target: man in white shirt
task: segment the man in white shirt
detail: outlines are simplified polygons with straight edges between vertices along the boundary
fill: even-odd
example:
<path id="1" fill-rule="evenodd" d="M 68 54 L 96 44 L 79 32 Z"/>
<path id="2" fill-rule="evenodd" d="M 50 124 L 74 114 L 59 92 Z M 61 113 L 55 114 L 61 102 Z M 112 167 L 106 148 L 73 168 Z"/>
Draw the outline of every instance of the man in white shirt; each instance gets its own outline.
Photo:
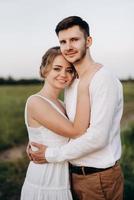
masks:
<path id="1" fill-rule="evenodd" d="M 123 108 L 123 97 L 122 86 L 119 80 L 103 66 L 95 73 L 92 79 L 89 88 L 90 93 L 91 111 L 90 125 L 86 132 L 79 138 L 70 140 L 68 144 L 58 148 L 46 148 L 42 145 L 32 144 L 39 148 L 38 152 L 32 152 L 33 158 L 37 163 L 52 162 L 61 162 L 66 160 L 71 163 L 72 179 L 72 185 L 76 196 L 74 197 L 83 200 L 123 200 L 123 177 L 119 162 L 118 162 L 121 156 L 120 124 Z M 86 21 L 77 16 L 72 16 L 62 20 L 56 27 L 56 32 L 59 39 L 61 50 L 64 57 L 75 66 L 79 79 L 75 80 L 70 88 L 65 91 L 65 101 L 67 114 L 70 120 L 73 120 L 75 115 L 77 94 L 77 85 L 82 75 L 87 69 L 93 72 L 93 68 L 97 65 L 92 58 L 90 54 L 90 47 L 92 43 L 92 39 L 89 31 L 89 27 Z"/>

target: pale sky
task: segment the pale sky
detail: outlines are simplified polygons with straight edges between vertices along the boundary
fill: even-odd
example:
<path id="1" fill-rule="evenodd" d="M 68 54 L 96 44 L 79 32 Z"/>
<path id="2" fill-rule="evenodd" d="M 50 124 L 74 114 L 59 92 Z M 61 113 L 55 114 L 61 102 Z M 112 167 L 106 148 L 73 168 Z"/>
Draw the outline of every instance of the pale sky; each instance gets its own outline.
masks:
<path id="1" fill-rule="evenodd" d="M 48 48 L 59 44 L 54 30 L 57 23 L 64 18 L 73 15 L 77 15 L 83 18 L 89 23 L 91 31 L 91 35 L 93 39 L 93 43 L 91 49 L 91 53 L 94 60 L 101 63 L 112 70 L 120 78 L 134 77 L 134 0 L 61 0 L 0 0 L 0 77 L 6 77 L 11 76 L 14 78 L 39 78 L 38 72 L 42 56 Z"/>

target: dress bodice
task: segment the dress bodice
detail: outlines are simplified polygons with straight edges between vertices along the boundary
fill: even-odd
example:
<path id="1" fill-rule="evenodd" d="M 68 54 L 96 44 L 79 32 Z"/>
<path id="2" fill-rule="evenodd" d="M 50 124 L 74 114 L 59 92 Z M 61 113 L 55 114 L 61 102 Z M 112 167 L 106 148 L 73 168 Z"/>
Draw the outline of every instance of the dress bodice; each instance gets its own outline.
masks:
<path id="1" fill-rule="evenodd" d="M 43 99 L 49 103 L 50 103 L 50 104 L 53 108 L 57 110 L 57 112 L 58 112 L 66 118 L 66 117 L 62 111 L 51 101 L 45 97 L 35 94 L 37 95 L 33 95 L 29 97 L 26 103 L 25 110 L 25 122 L 28 132 L 29 141 L 31 142 L 35 142 L 43 144 L 47 146 L 52 147 L 59 146 L 67 143 L 69 139 L 69 138 L 59 135 L 58 134 L 43 126 L 37 127 L 38 128 L 32 127 L 31 128 L 28 124 L 27 115 L 27 103 L 30 98 L 32 98 L 32 96 L 37 96 Z M 33 148 L 33 150 L 36 150 L 36 148 Z"/>

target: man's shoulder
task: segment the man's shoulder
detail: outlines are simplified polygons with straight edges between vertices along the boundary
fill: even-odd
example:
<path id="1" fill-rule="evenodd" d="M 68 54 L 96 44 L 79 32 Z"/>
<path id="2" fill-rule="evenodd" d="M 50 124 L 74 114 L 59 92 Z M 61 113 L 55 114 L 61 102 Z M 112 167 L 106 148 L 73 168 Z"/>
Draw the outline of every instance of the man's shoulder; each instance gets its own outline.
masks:
<path id="1" fill-rule="evenodd" d="M 93 79 L 91 86 L 91 88 L 96 88 L 107 87 L 112 86 L 110 85 L 117 86 L 118 84 L 122 84 L 121 83 L 119 79 L 110 69 L 106 67 L 102 67 L 96 74 Z"/>
<path id="2" fill-rule="evenodd" d="M 104 66 L 96 73 L 95 78 L 96 81 L 102 81 L 100 80 L 105 81 L 107 80 L 108 81 L 112 80 L 110 81 L 119 80 L 117 76 L 115 75 L 113 71 L 108 68 Z"/>

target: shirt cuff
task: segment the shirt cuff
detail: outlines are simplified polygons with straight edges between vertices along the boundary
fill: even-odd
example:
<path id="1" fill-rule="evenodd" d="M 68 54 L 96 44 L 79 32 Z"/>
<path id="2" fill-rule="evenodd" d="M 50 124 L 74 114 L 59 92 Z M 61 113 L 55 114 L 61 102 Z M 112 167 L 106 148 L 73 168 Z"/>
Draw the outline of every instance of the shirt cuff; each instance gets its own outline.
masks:
<path id="1" fill-rule="evenodd" d="M 60 150 L 58 147 L 56 148 L 57 147 L 53 148 L 52 147 L 50 148 L 48 147 L 45 152 L 45 158 L 49 163 L 60 162 L 60 159 L 59 161 L 58 157 Z"/>

